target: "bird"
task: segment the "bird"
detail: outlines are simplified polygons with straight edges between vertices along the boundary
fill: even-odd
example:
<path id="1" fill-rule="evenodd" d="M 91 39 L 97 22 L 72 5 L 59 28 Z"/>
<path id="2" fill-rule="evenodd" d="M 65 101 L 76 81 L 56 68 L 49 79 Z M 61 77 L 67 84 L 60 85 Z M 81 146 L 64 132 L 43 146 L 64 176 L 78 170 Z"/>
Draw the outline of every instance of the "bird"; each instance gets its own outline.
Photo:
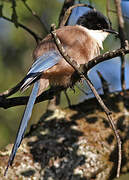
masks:
<path id="1" fill-rule="evenodd" d="M 72 66 L 68 64 L 64 58 L 62 57 L 55 44 L 51 34 L 48 34 L 37 46 L 34 51 L 33 54 L 34 63 L 32 65 L 25 78 L 23 78 L 20 90 L 24 91 L 33 84 L 33 88 L 31 93 L 21 121 L 11 153 L 8 162 L 7 166 L 5 170 L 5 176 L 7 172 L 10 165 L 12 166 L 16 153 L 21 143 L 29 120 L 31 116 L 33 107 L 37 97 L 50 85 L 54 87 L 58 86 L 62 86 L 65 88 L 71 87 L 78 81 L 75 77 L 76 72 Z M 96 10 L 90 10 L 86 12 L 79 18 L 74 26 L 64 26 L 60 28 L 55 30 L 57 36 L 60 40 L 62 45 L 69 56 L 75 61 L 79 64 L 84 64 L 88 62 L 92 59 L 100 54 L 100 50 L 103 49 L 103 42 L 110 33 L 118 35 L 116 31 L 112 29 L 112 26 L 110 20 L 100 12 Z"/>

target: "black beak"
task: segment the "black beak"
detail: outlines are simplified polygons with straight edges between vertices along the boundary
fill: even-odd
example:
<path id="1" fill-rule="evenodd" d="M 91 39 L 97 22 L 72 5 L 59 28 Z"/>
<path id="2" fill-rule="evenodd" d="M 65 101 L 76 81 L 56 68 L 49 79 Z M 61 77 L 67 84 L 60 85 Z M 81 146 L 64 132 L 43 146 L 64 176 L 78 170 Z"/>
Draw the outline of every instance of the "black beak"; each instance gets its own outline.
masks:
<path id="1" fill-rule="evenodd" d="M 112 29 L 103 29 L 103 31 L 107 32 L 118 35 L 119 33 L 116 31 Z"/>

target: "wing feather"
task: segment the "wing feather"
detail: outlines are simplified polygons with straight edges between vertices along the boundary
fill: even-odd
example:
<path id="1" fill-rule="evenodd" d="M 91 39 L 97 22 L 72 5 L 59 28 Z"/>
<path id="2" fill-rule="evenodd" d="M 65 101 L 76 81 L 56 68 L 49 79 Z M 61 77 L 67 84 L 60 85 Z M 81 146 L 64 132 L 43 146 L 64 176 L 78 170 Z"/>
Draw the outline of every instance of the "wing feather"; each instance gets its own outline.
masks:
<path id="1" fill-rule="evenodd" d="M 22 91 L 23 91 L 28 88 L 30 84 L 32 84 L 33 81 L 41 75 L 43 71 L 47 70 L 59 62 L 61 55 L 56 51 L 51 51 L 49 52 L 48 52 L 38 58 L 32 66 L 24 80 L 24 82 L 20 89 Z"/>

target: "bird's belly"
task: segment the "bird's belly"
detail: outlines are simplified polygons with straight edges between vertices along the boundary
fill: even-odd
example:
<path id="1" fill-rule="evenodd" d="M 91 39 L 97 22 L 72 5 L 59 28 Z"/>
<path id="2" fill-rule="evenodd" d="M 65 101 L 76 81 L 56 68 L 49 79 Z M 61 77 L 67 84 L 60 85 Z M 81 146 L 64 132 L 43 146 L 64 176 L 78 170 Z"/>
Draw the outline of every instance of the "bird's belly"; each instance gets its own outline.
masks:
<path id="1" fill-rule="evenodd" d="M 71 86 L 72 85 L 71 76 L 72 75 L 67 75 L 63 74 L 65 75 L 55 76 L 54 78 L 50 77 L 49 80 L 50 85 L 53 86 L 61 86 L 66 87 L 66 88 Z"/>
<path id="2" fill-rule="evenodd" d="M 50 85 L 55 86 L 62 86 L 67 87 L 71 86 L 72 82 L 71 78 L 73 74 L 76 71 L 63 59 L 61 59 L 58 64 L 55 65 L 51 68 L 47 70 L 43 73 L 43 77 L 49 80 Z"/>

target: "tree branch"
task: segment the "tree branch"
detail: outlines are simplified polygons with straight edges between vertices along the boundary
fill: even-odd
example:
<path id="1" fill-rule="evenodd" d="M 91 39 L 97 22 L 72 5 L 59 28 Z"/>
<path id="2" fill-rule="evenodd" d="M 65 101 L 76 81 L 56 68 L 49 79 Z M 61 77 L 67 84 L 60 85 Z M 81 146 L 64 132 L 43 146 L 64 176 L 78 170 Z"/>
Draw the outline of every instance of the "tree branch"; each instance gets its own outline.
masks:
<path id="1" fill-rule="evenodd" d="M 129 49 L 120 48 L 120 49 L 115 50 L 107 52 L 94 58 L 90 61 L 87 63 L 83 65 L 81 65 L 83 69 L 84 67 L 85 71 L 86 72 L 92 68 L 96 65 L 104 61 L 109 60 L 113 58 L 117 57 L 123 54 L 129 54 Z"/>
<path id="2" fill-rule="evenodd" d="M 115 0 L 115 4 L 116 8 L 118 21 L 119 29 L 119 35 L 121 44 L 121 48 L 125 48 L 128 47 L 128 41 L 126 39 L 124 29 L 124 20 L 122 15 L 121 4 L 121 0 Z M 122 90 L 125 90 L 126 89 L 125 84 L 125 59 L 124 54 L 121 54 L 120 58 L 121 56 L 121 82 Z"/>
<path id="3" fill-rule="evenodd" d="M 101 72 L 97 70 L 98 71 L 96 71 L 100 79 L 102 86 L 103 92 L 105 96 L 109 94 L 110 90 L 109 89 L 109 84 L 102 75 L 102 73 Z"/>
<path id="4" fill-rule="evenodd" d="M 35 11 L 31 9 L 25 0 L 22 0 L 23 3 L 28 10 L 40 23 L 45 31 L 46 34 L 50 33 L 49 32 L 49 31 L 46 27 L 45 25 Z"/>
<path id="5" fill-rule="evenodd" d="M 67 9 L 73 5 L 74 5 L 75 1 L 76 0 L 65 0 L 63 5 L 62 8 L 62 9 L 59 16 L 59 28 L 61 24 L 63 19 L 64 19 L 65 11 L 66 13 Z"/>
<path id="6" fill-rule="evenodd" d="M 18 22 L 17 23 L 18 27 L 20 27 L 28 32 L 35 40 L 38 45 L 39 41 L 40 41 L 43 39 L 34 32 L 30 29 L 24 25 Z M 1 18 L 2 18 L 12 23 L 15 23 L 12 21 L 13 20 L 9 18 L 2 15 Z"/>
<path id="7" fill-rule="evenodd" d="M 13 22 L 17 29 L 18 27 L 18 17 L 16 11 L 16 1 L 14 0 L 12 0 L 12 11 L 13 9 L 12 13 L 12 17 L 11 17 Z"/>
<path id="8" fill-rule="evenodd" d="M 111 11 L 109 11 L 110 7 L 110 0 L 107 0 L 106 3 L 106 14 L 109 20 L 110 20 L 109 12 Z"/>
<path id="9" fill-rule="evenodd" d="M 85 78 L 84 79 L 89 86 L 99 103 L 101 107 L 104 111 L 106 114 L 110 125 L 113 131 L 117 141 L 118 149 L 118 158 L 117 173 L 116 177 L 119 177 L 120 175 L 121 161 L 122 157 L 121 146 L 121 141 L 119 135 L 115 126 L 111 115 L 112 115 L 112 113 L 105 105 L 103 101 L 96 90 L 91 82 L 88 78 L 87 75 L 84 75 L 84 71 L 79 68 L 80 66 L 76 63 L 78 62 L 74 61 L 71 57 L 69 57 L 67 53 L 63 47 L 58 37 L 57 36 L 55 31 L 51 31 L 52 36 L 54 39 L 56 45 L 60 53 L 63 57 L 75 70 L 81 77 L 81 78 Z"/>
<path id="10" fill-rule="evenodd" d="M 117 12 L 117 11 L 112 9 L 108 9 L 108 11 L 116 14 Z M 129 17 L 123 14 L 123 17 L 127 19 L 129 19 Z"/>
<path id="11" fill-rule="evenodd" d="M 90 5 L 86 4 L 76 4 L 68 8 L 64 15 L 64 17 L 62 17 L 62 19 L 59 25 L 61 27 L 66 25 L 71 14 L 73 9 L 77 7 L 88 7 L 95 10 L 95 8 Z"/>
<path id="12" fill-rule="evenodd" d="M 5 109 L 16 106 L 22 105 L 26 105 L 28 101 L 29 97 L 30 96 L 15 97 L 11 98 L 7 98 L 3 96 L 0 96 L 0 107 Z M 37 98 L 35 103 L 37 103 L 52 99 L 54 96 L 63 90 L 65 90 L 65 88 L 63 87 L 53 87 L 55 88 L 50 88 L 50 89 L 45 91 L 38 97 Z"/>

